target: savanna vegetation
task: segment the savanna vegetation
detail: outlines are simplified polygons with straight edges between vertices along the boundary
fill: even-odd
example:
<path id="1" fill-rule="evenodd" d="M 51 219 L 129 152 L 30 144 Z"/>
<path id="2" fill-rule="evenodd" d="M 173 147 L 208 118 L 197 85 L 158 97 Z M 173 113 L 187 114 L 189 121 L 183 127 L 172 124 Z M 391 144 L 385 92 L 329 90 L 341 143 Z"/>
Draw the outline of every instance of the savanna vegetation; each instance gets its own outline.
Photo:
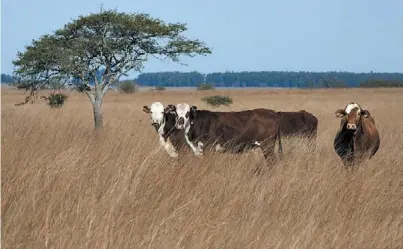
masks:
<path id="1" fill-rule="evenodd" d="M 16 84 L 18 89 L 2 89 L 2 160 L 1 199 L 2 234 L 1 243 L 4 248 L 186 248 L 399 248 L 403 247 L 403 128 L 402 124 L 403 90 L 387 88 L 403 86 L 403 74 L 330 72 L 230 72 L 203 74 L 196 72 L 174 72 L 142 73 L 136 79 L 122 80 L 130 71 L 140 71 L 150 56 L 177 62 L 184 56 L 209 55 L 211 49 L 200 40 L 187 38 L 184 34 L 187 28 L 185 23 L 168 23 L 144 13 L 125 13 L 114 10 L 103 10 L 75 19 L 51 33 L 34 40 L 19 53 L 13 63 L 16 68 L 13 76 L 1 74 L 1 82 Z M 316 150 L 309 149 L 304 140 L 282 137 L 284 154 L 281 160 L 258 176 L 252 174 L 258 165 L 266 163 L 261 153 L 253 151 L 243 154 L 209 154 L 196 158 L 187 146 L 179 152 L 179 158 L 173 159 L 159 146 L 156 133 L 142 107 L 158 100 L 166 105 L 185 101 L 202 109 L 230 111 L 260 108 L 288 111 L 307 110 L 319 118 L 319 126 Z M 381 139 L 381 147 L 373 159 L 363 163 L 357 172 L 347 172 L 333 149 L 333 139 L 340 123 L 333 113 L 351 101 L 357 101 L 374 116 Z M 340 89 L 224 90 L 217 87 L 344 88 Z M 194 87 L 193 91 L 171 91 L 164 87 Z M 153 91 L 137 91 L 140 86 L 151 86 Z M 43 101 L 35 101 L 40 91 Z M 349 89 L 345 87 L 365 87 L 365 89 Z M 114 86 L 118 91 L 107 93 Z"/>
<path id="2" fill-rule="evenodd" d="M 2 90 L 2 248 L 243 248 L 298 248 L 302 249 L 323 248 L 401 248 L 403 244 L 403 146 L 403 116 L 399 114 L 403 107 L 403 91 L 399 89 L 382 89 L 253 90 L 230 90 L 216 89 L 215 94 L 230 97 L 234 103 L 229 106 L 211 107 L 200 99 L 211 95 L 210 91 L 190 91 L 138 92 L 135 96 L 112 91 L 104 99 L 104 129 L 94 132 L 91 108 L 86 96 L 75 92 L 67 92 L 68 100 L 62 108 L 50 108 L 42 101 L 18 107 L 13 105 L 25 96 L 23 90 Z M 312 152 L 303 140 L 283 139 L 284 157 L 270 171 L 267 167 L 258 178 L 253 173 L 256 166 L 265 163 L 261 152 L 253 151 L 241 155 L 219 154 L 196 157 L 186 148 L 179 152 L 179 159 L 170 158 L 158 144 L 157 135 L 142 107 L 158 100 L 167 105 L 183 101 L 196 105 L 199 109 L 222 110 L 240 110 L 260 107 L 286 111 L 305 109 L 318 117 L 319 125 L 316 151 Z M 340 123 L 333 113 L 353 99 L 371 112 L 381 136 L 381 148 L 371 161 L 366 162 L 354 173 L 347 173 L 333 149 L 333 139 Z"/>

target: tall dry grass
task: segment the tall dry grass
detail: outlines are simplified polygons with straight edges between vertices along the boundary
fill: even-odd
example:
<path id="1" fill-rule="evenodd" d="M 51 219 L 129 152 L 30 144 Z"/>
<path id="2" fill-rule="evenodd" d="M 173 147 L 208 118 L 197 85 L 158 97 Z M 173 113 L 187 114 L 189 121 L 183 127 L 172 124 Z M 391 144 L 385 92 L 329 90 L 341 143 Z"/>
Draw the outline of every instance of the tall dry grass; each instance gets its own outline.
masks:
<path id="1" fill-rule="evenodd" d="M 287 139 L 283 145 L 287 156 L 270 171 L 266 169 L 260 177 L 251 174 L 257 165 L 265 162 L 259 151 L 238 155 L 218 154 L 200 159 L 184 152 L 178 160 L 170 158 L 158 145 L 157 137 L 141 107 L 155 101 L 161 101 L 165 104 L 185 101 L 197 105 L 200 109 L 209 108 L 199 100 L 209 92 L 185 92 L 139 93 L 132 95 L 109 94 L 104 102 L 105 128 L 101 137 L 93 134 L 93 120 L 90 103 L 85 96 L 71 94 L 65 107 L 59 110 L 50 109 L 42 102 L 20 107 L 12 105 L 23 99 L 23 92 L 8 90 L 2 92 L 2 248 L 200 248 L 350 248 L 403 248 L 403 91 L 394 89 L 306 91 L 296 90 L 233 91 L 219 90 L 220 94 L 228 94 L 234 99 L 234 105 L 219 110 L 237 110 L 260 107 L 282 110 L 308 110 L 319 118 L 318 145 L 316 153 L 311 153 L 302 141 Z M 334 112 L 352 100 L 357 101 L 373 115 L 382 138 L 379 153 L 354 173 L 346 173 L 331 144 L 340 121 L 334 117 Z"/>

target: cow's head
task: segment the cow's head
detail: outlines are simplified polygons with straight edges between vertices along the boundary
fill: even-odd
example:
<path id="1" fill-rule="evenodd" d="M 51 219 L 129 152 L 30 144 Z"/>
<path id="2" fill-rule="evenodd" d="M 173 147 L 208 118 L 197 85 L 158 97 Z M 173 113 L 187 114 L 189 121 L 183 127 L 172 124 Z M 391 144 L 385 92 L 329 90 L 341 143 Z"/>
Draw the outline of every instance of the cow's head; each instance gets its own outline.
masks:
<path id="1" fill-rule="evenodd" d="M 176 110 L 175 112 L 176 108 L 174 105 L 168 105 L 168 106 L 164 108 L 163 104 L 159 102 L 155 102 L 150 105 L 150 107 L 146 106 L 143 106 L 143 111 L 146 113 L 150 114 L 151 121 L 153 126 L 158 130 L 162 125 L 170 126 L 171 128 L 175 126 Z"/>
<path id="2" fill-rule="evenodd" d="M 179 103 L 181 104 L 177 104 L 176 109 L 177 116 L 176 119 L 176 128 L 179 129 L 185 129 L 190 126 L 191 122 L 194 120 L 197 108 L 196 106 L 190 106 L 189 104 L 185 103 Z"/>
<path id="3" fill-rule="evenodd" d="M 162 103 L 158 102 L 155 102 L 151 104 L 150 107 L 146 106 L 143 106 L 143 111 L 146 113 L 150 114 L 151 121 L 153 126 L 157 129 L 163 124 L 164 120 L 164 107 Z"/>
<path id="4" fill-rule="evenodd" d="M 358 129 L 360 125 L 361 119 L 362 117 L 366 118 L 370 116 L 370 114 L 368 110 L 363 110 L 357 103 L 353 102 L 351 102 L 344 108 L 346 109 L 340 109 L 335 112 L 335 116 L 342 119 L 341 125 L 344 126 L 345 124 L 345 128 L 348 130 L 356 132 Z"/>

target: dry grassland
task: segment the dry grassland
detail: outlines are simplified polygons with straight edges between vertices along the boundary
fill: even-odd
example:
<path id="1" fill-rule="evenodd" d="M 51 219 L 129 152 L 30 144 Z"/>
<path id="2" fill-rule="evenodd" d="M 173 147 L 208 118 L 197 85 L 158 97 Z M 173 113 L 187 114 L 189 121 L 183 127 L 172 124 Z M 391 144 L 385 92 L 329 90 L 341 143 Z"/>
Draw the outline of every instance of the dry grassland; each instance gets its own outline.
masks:
<path id="1" fill-rule="evenodd" d="M 92 108 L 85 96 L 71 93 L 66 106 L 59 110 L 51 110 L 39 99 L 36 104 L 17 107 L 13 105 L 23 99 L 23 92 L 8 90 L 2 91 L 2 214 L 2 248 L 75 248 L 156 248 L 161 249 L 194 248 L 296 248 L 300 249 L 329 248 L 351 249 L 356 248 L 403 248 L 403 91 L 399 89 L 368 89 L 342 90 L 216 90 L 232 97 L 235 103 L 229 107 L 209 108 L 199 99 L 212 92 L 181 91 L 149 92 L 126 95 L 112 92 L 108 94 L 103 105 L 105 126 L 102 136 L 94 136 Z M 155 101 L 160 101 L 165 104 L 184 101 L 197 105 L 199 109 L 224 110 L 238 110 L 261 107 L 287 111 L 304 109 L 319 117 L 318 150 L 311 154 L 301 141 L 288 140 L 282 143 L 287 156 L 270 171 L 265 169 L 259 178 L 251 174 L 257 165 L 265 162 L 260 151 L 241 155 L 221 154 L 200 158 L 183 152 L 178 160 L 169 157 L 163 149 L 158 149 L 158 140 L 147 115 L 142 112 L 142 107 Z M 381 147 L 375 157 L 353 173 L 347 173 L 333 149 L 333 139 L 340 122 L 333 113 L 354 99 L 372 113 L 381 137 Z"/>

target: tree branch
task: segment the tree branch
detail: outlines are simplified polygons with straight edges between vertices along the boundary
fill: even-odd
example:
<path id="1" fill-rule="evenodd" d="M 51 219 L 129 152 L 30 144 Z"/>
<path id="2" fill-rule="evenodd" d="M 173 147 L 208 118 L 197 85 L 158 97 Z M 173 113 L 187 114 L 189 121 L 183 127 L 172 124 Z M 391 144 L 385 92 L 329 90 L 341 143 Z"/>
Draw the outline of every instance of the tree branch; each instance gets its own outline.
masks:
<path id="1" fill-rule="evenodd" d="M 107 84 L 104 86 L 103 87 L 101 92 L 102 96 L 106 96 L 105 95 L 109 89 L 109 86 L 111 85 Z"/>
<path id="2" fill-rule="evenodd" d="M 93 93 L 86 91 L 84 91 L 86 95 L 87 95 L 93 105 L 95 102 L 95 95 Z"/>

